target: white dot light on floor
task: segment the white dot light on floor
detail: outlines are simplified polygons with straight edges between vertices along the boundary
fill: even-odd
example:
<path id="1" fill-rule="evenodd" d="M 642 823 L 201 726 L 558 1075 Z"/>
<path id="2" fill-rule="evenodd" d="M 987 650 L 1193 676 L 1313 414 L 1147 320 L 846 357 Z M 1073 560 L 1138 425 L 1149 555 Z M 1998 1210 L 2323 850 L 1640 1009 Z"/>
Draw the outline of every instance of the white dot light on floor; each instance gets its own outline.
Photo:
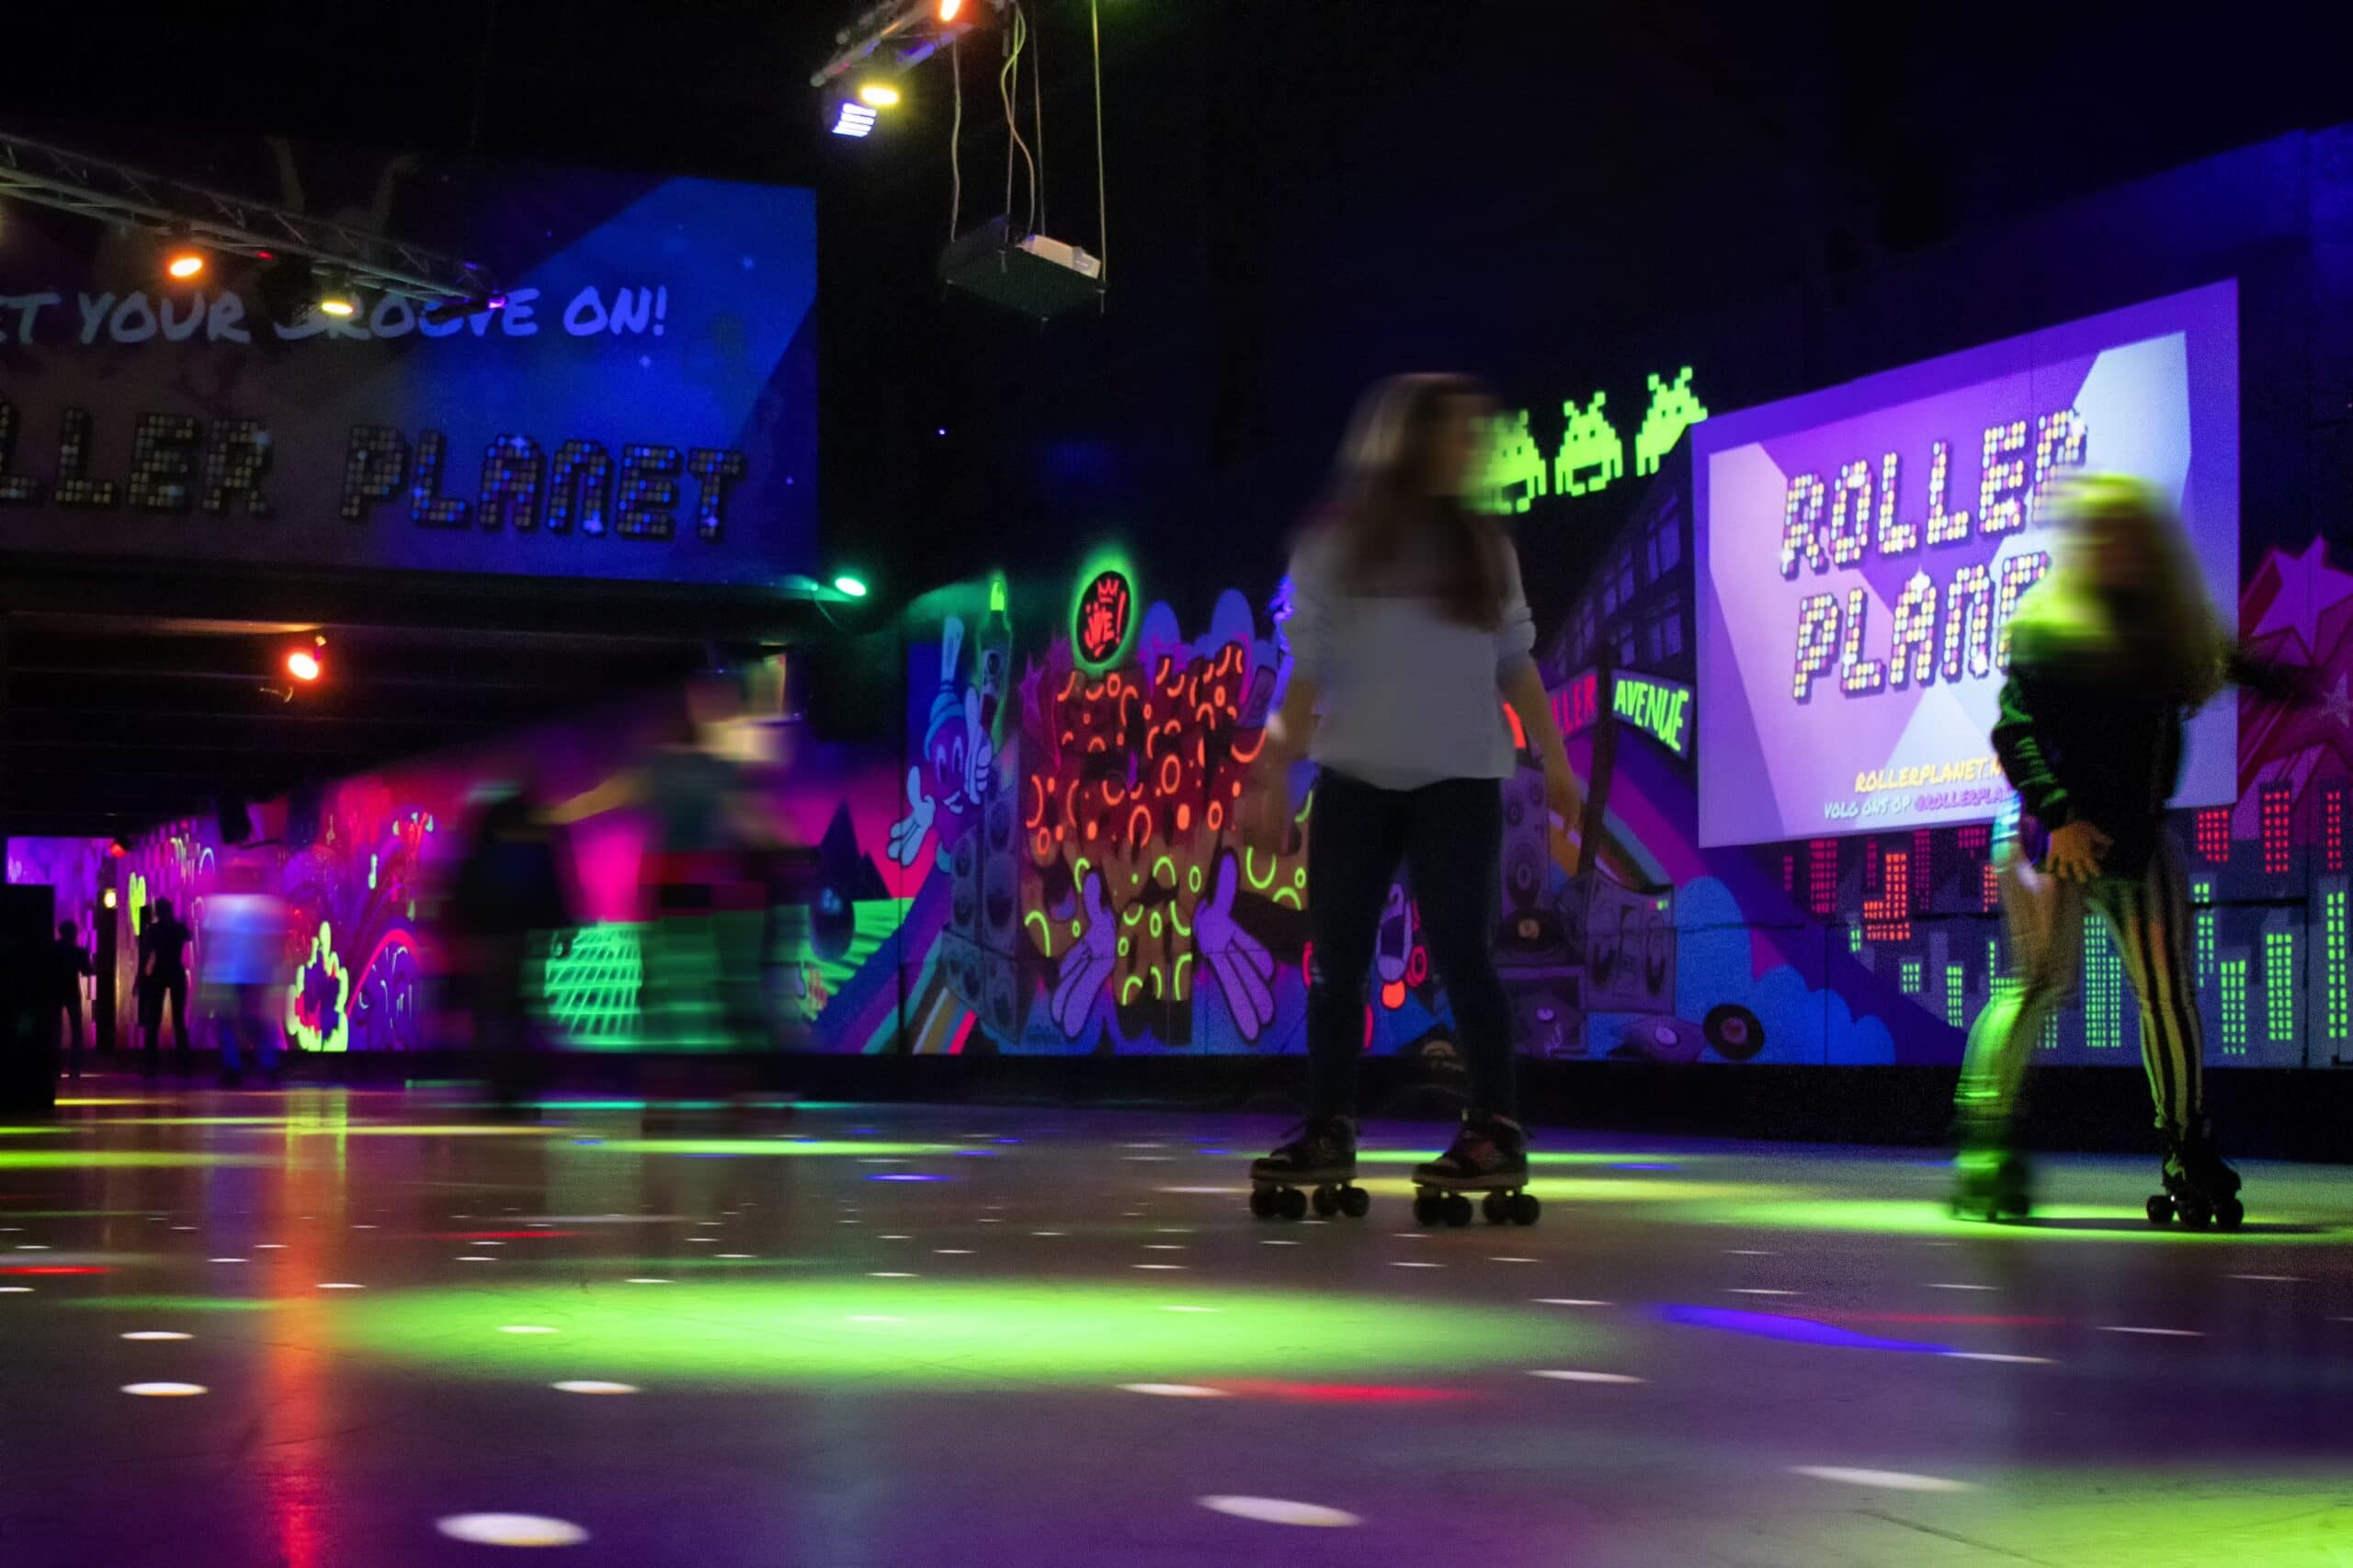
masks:
<path id="1" fill-rule="evenodd" d="M 1953 1493 L 1971 1489 L 1969 1483 L 1950 1479 L 1908 1472 L 1847 1467 L 1823 1466 L 1791 1466 L 1791 1472 L 1815 1479 L 1857 1486 L 1890 1490 L 1931 1493 Z"/>
<path id="2" fill-rule="evenodd" d="M 2018 1365 L 2051 1365 L 2055 1363 L 2049 1358 L 2012 1354 L 1948 1350 L 1940 1353 L 1945 1358 L 1988 1363 Z"/>
<path id="3" fill-rule="evenodd" d="M 234 1265 L 246 1263 L 249 1259 L 240 1256 L 221 1256 L 208 1259 L 208 1263 L 222 1265 Z"/>
<path id="4" fill-rule="evenodd" d="M 2160 1327 L 2120 1325 L 2097 1325 L 2100 1332 L 2147 1336 L 2172 1337 L 2203 1337 L 2203 1331 Z"/>
<path id="5" fill-rule="evenodd" d="M 1771 1251 L 1756 1249 L 1727 1249 L 1727 1256 L 1773 1256 L 1779 1255 Z"/>
<path id="6" fill-rule="evenodd" d="M 1587 1308 L 1606 1307 L 1612 1304 L 1606 1301 L 1590 1299 L 1563 1298 L 1540 1298 L 1534 1300 L 1536 1304 L 1568 1307 Z"/>
<path id="7" fill-rule="evenodd" d="M 1795 1290 L 1766 1288 L 1732 1288 L 1728 1293 L 1763 1297 L 1792 1297 L 1801 1293 Z"/>
<path id="8" fill-rule="evenodd" d="M 321 1290 L 353 1290 L 365 1289 L 363 1285 L 351 1282 L 322 1282 L 317 1288 Z"/>
<path id="9" fill-rule="evenodd" d="M 558 1381 L 551 1385 L 553 1389 L 569 1393 L 589 1395 L 618 1395 L 633 1394 L 640 1392 L 638 1387 L 621 1382 L 590 1380 L 568 1380 Z"/>
<path id="10" fill-rule="evenodd" d="M 495 1256 L 487 1255 L 463 1255 L 459 1256 L 454 1260 L 470 1263 L 490 1263 L 499 1261 Z"/>
<path id="11" fill-rule="evenodd" d="M 1392 1262 L 1391 1266 L 1402 1268 L 1421 1268 L 1429 1269 L 1443 1268 L 1445 1265 L 1434 1262 L 1400 1260 Z"/>
<path id="12" fill-rule="evenodd" d="M 1574 1369 L 1538 1369 L 1530 1372 L 1530 1376 L 1546 1380 L 1582 1383 L 1617 1385 L 1639 1384 L 1645 1381 L 1638 1376 L 1610 1372 Z"/>
<path id="13" fill-rule="evenodd" d="M 721 1260 L 751 1260 L 755 1258 L 756 1255 L 737 1253 L 725 1253 L 715 1256 Z"/>
<path id="14" fill-rule="evenodd" d="M 2302 1282 L 2302 1277 L 2269 1274 L 2238 1273 L 2224 1276 L 2228 1279 L 2254 1282 L 2278 1282 L 2281 1283 Z"/>
<path id="15" fill-rule="evenodd" d="M 900 1271 L 870 1271 L 868 1277 L 879 1278 L 912 1278 L 919 1277 L 913 1272 Z"/>
<path id="16" fill-rule="evenodd" d="M 632 1277 L 624 1281 L 633 1285 L 667 1285 L 673 1281 L 665 1278 L 651 1277 Z"/>
<path id="17" fill-rule="evenodd" d="M 1957 1291 L 1992 1291 L 2000 1288 L 1991 1285 L 1958 1282 L 1936 1282 L 1927 1285 L 1928 1289 Z"/>
<path id="18" fill-rule="evenodd" d="M 286 1244 L 256 1244 L 254 1250 L 283 1250 Z"/>
<path id="19" fill-rule="evenodd" d="M 1311 1528 L 1347 1528 L 1361 1523 L 1359 1517 L 1338 1509 L 1313 1504 L 1280 1499 L 1242 1495 L 1211 1495 L 1199 1499 L 1201 1506 L 1216 1512 L 1254 1522 Z"/>
<path id="20" fill-rule="evenodd" d="M 1199 1385 L 1176 1383 L 1139 1382 L 1117 1385 L 1123 1392 L 1166 1397 L 1188 1398 L 1216 1398 L 1228 1397 L 1227 1391 Z"/>
<path id="21" fill-rule="evenodd" d="M 126 1341 L 142 1342 L 171 1342 L 187 1341 L 194 1338 L 191 1334 L 178 1331 L 149 1330 L 125 1332 L 119 1336 Z"/>
<path id="22" fill-rule="evenodd" d="M 1274 1246 L 1295 1246 L 1301 1244 L 1297 1240 L 1285 1239 L 1262 1239 L 1260 1244 Z"/>
<path id="23" fill-rule="evenodd" d="M 972 1249 L 947 1248 L 935 1248 L 935 1255 L 941 1256 L 972 1256 Z"/>
<path id="24" fill-rule="evenodd" d="M 1496 1256 L 1489 1260 L 1494 1262 L 1510 1264 L 1532 1264 L 1540 1262 L 1539 1258 L 1525 1256 Z"/>
<path id="25" fill-rule="evenodd" d="M 208 1392 L 204 1385 L 188 1382 L 169 1381 L 147 1381 L 122 1385 L 121 1392 L 142 1397 L 174 1398 L 202 1395 Z"/>
<path id="26" fill-rule="evenodd" d="M 1187 1266 L 1159 1263 L 1143 1263 L 1131 1266 L 1135 1269 L 1149 1271 L 1180 1271 L 1185 1269 Z"/>
<path id="27" fill-rule="evenodd" d="M 1064 1232 L 1049 1230 L 1051 1231 L 1037 1231 L 1030 1233 L 1034 1237 L 1061 1237 L 1066 1235 Z"/>
<path id="28" fill-rule="evenodd" d="M 910 1235 L 903 1233 L 884 1233 L 879 1235 L 876 1239 L 890 1241 L 904 1241 L 912 1239 Z"/>
<path id="29" fill-rule="evenodd" d="M 473 1544 L 516 1547 L 551 1547 L 581 1544 L 590 1539 L 586 1529 L 567 1521 L 546 1517 L 509 1513 L 477 1513 L 449 1516 L 437 1521 L 437 1530 L 445 1537 Z"/>
<path id="30" fill-rule="evenodd" d="M 34 1288 L 28 1286 L 0 1286 L 0 1293 L 34 1293 Z"/>
<path id="31" fill-rule="evenodd" d="M 1187 1250 L 1186 1244 L 1143 1244 L 1143 1250 L 1167 1251 Z"/>

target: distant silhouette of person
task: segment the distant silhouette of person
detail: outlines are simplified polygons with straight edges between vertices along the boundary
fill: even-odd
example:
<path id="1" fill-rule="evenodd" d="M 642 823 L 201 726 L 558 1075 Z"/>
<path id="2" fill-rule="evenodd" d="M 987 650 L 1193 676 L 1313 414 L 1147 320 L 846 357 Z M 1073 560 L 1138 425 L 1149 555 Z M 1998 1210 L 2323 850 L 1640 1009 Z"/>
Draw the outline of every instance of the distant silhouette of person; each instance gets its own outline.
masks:
<path id="1" fill-rule="evenodd" d="M 63 1060 L 68 1075 L 77 1076 L 83 1028 L 82 981 L 96 972 L 88 953 L 82 944 L 75 923 L 70 919 L 60 923 L 56 940 L 51 944 L 48 968 L 49 1004 L 62 1013 Z"/>
<path id="2" fill-rule="evenodd" d="M 574 923 L 559 834 L 528 790 L 517 790 L 496 797 L 483 813 L 472 843 L 456 872 L 449 903 L 449 931 L 478 1052 L 482 1053 L 499 1109 L 511 1113 L 522 1105 L 532 1085 L 529 1053 L 532 1002 L 540 990 L 536 973 L 550 957 L 568 954 Z"/>
<path id="3" fill-rule="evenodd" d="M 252 1043 L 262 1073 L 274 1075 L 278 1062 L 280 1037 L 278 1017 L 287 978 L 289 913 L 283 901 L 271 893 L 258 867 L 233 864 L 224 875 L 222 889 L 207 901 L 203 918 L 205 930 L 202 960 L 204 992 L 218 1038 L 223 1083 L 233 1086 L 242 1082 L 244 1045 Z"/>
<path id="4" fill-rule="evenodd" d="M 140 972 L 150 990 L 142 1004 L 142 1021 L 146 1029 L 146 1072 L 151 1077 L 158 1074 L 163 1011 L 169 1003 L 179 1072 L 191 1071 L 192 1056 L 186 1019 L 188 986 L 187 950 L 193 934 L 178 918 L 168 898 L 154 902 L 139 943 Z"/>

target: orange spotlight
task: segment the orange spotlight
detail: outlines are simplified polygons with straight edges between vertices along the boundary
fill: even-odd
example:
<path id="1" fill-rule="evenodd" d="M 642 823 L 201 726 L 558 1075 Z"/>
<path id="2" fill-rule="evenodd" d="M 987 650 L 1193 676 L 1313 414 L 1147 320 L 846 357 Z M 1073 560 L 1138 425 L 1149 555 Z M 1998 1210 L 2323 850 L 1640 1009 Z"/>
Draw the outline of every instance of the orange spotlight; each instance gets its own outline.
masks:
<path id="1" fill-rule="evenodd" d="M 165 263 L 165 271 L 171 278 L 184 281 L 196 278 L 206 269 L 207 260 L 203 254 L 192 249 L 183 247 L 176 249 L 169 254 Z"/>
<path id="2" fill-rule="evenodd" d="M 297 679 L 307 683 L 317 680 L 323 672 L 323 666 L 317 657 L 308 651 L 297 650 L 287 656 L 286 666 L 290 674 Z"/>
<path id="3" fill-rule="evenodd" d="M 938 0 L 938 17 L 940 23 L 944 24 L 952 23 L 961 12 L 962 0 Z"/>

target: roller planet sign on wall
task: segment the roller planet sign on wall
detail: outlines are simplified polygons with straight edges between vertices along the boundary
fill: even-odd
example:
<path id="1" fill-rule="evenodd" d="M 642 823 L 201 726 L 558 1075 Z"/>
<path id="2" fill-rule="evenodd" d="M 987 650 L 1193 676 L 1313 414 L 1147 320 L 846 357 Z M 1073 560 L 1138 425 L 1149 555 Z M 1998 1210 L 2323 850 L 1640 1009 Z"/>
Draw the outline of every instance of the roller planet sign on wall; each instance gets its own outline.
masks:
<path id="1" fill-rule="evenodd" d="M 466 211 L 496 218 L 438 223 L 416 239 L 459 231 L 506 283 L 506 310 L 435 323 L 405 301 L 363 293 L 356 316 L 267 320 L 254 271 L 224 257 L 188 288 L 95 222 L 14 207 L 0 260 L 0 551 L 367 569 L 403 569 L 753 585 L 810 568 L 815 546 L 814 193 L 784 187 L 511 170 L 473 176 Z M 390 232 L 438 192 L 406 161 L 366 173 Z M 306 154 L 314 184 L 335 154 Z"/>
<path id="2" fill-rule="evenodd" d="M 1693 426 L 1700 602 L 1698 635 L 1700 843 L 1711 847 L 1988 819 L 2011 797 L 1989 744 L 2007 662 L 2008 623 L 2020 597 L 2052 568 L 2056 542 L 2043 502 L 2069 469 L 2093 469 L 2141 475 L 2178 505 L 2211 600 L 2226 610 L 2237 602 L 2238 499 L 2236 288 L 2228 281 Z M 2216 701 L 2191 722 L 2178 806 L 2220 804 L 2234 799 L 2235 706 Z"/>

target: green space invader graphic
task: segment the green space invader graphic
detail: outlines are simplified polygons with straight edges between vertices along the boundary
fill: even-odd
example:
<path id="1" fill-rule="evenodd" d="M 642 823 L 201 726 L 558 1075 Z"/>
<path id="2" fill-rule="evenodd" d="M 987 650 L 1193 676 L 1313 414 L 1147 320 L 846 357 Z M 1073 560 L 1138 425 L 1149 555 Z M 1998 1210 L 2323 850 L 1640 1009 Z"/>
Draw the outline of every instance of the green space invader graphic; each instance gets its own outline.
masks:
<path id="1" fill-rule="evenodd" d="M 1682 367 L 1673 382 L 1665 382 L 1655 372 L 1646 378 L 1652 400 L 1635 438 L 1637 476 L 1657 472 L 1663 460 L 1686 428 L 1707 418 L 1709 412 L 1689 391 L 1693 369 L 1689 365 Z"/>
<path id="2" fill-rule="evenodd" d="M 1529 432 L 1529 412 L 1523 409 L 1498 415 L 1492 421 L 1490 450 L 1480 487 L 1480 503 L 1485 510 L 1495 513 L 1527 513 L 1533 501 L 1547 495 L 1544 460 Z"/>
<path id="3" fill-rule="evenodd" d="M 1557 494 L 1574 496 L 1601 491 L 1625 472 L 1623 445 L 1620 436 L 1602 412 L 1607 393 L 1597 389 L 1588 406 L 1581 409 L 1574 400 L 1565 400 L 1563 405 L 1566 422 L 1563 441 L 1553 465 L 1554 490 Z M 1591 470 L 1590 478 L 1578 477 Z"/>

